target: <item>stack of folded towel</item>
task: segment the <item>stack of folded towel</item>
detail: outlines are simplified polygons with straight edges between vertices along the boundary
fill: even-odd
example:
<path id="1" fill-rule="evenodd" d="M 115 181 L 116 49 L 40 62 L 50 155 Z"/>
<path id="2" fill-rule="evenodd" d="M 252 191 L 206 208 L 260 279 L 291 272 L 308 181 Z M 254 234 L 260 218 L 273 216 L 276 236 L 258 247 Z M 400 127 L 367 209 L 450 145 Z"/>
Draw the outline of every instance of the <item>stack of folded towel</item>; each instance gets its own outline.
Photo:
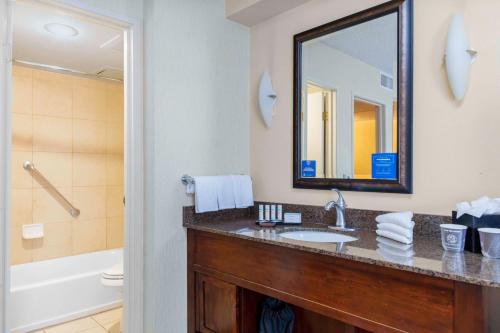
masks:
<path id="1" fill-rule="evenodd" d="M 380 215 L 376 217 L 377 227 L 376 231 L 377 235 L 385 237 L 401 243 L 408 244 L 412 244 L 413 240 L 413 229 L 415 224 L 412 220 L 413 216 L 412 212 L 406 211 L 408 212 L 403 212 L 391 213 Z"/>
<path id="2" fill-rule="evenodd" d="M 377 253 L 386 259 L 393 262 L 401 264 L 409 265 L 413 265 L 413 255 L 414 257 L 413 245 L 409 244 L 402 244 L 399 242 L 383 237 L 377 237 Z"/>
<path id="3" fill-rule="evenodd" d="M 252 183 L 250 176 L 246 175 L 229 175 L 225 176 L 200 176 L 194 177 L 194 188 L 188 188 L 186 192 L 190 193 L 195 192 L 195 211 L 199 213 L 215 211 L 226 209 L 241 208 L 245 208 L 253 206 L 254 202 L 253 200 Z"/>

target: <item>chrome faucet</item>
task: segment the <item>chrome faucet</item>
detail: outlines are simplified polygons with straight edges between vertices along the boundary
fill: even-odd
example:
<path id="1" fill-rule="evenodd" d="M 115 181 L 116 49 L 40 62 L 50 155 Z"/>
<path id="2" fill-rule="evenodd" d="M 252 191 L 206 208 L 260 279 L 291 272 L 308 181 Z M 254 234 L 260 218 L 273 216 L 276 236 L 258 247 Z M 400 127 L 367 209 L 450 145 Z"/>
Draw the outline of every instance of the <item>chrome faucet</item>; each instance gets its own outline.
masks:
<path id="1" fill-rule="evenodd" d="M 346 206 L 345 201 L 341 193 L 338 189 L 332 189 L 332 191 L 336 192 L 339 199 L 330 201 L 325 205 L 325 211 L 329 211 L 333 208 L 335 208 L 337 217 L 335 226 L 329 226 L 330 230 L 331 229 L 342 231 L 354 231 L 354 228 L 347 228 L 345 221 L 344 213 Z"/>

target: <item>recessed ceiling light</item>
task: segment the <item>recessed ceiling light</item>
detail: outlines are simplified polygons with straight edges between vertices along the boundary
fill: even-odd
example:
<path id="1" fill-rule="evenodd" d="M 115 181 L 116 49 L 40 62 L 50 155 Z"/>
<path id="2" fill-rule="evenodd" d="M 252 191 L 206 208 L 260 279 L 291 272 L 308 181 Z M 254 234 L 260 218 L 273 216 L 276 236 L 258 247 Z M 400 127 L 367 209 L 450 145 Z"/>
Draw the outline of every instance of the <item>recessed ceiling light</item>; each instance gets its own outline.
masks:
<path id="1" fill-rule="evenodd" d="M 57 23 L 49 23 L 44 26 L 45 30 L 51 33 L 61 37 L 73 37 L 79 34 L 78 30 L 71 26 L 65 24 Z"/>

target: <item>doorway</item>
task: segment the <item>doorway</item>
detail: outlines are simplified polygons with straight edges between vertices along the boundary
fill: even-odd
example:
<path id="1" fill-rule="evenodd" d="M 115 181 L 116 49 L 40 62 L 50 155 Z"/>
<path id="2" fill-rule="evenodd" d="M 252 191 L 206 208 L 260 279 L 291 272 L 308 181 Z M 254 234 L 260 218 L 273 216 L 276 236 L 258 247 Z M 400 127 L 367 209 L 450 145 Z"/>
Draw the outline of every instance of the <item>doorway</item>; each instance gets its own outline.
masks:
<path id="1" fill-rule="evenodd" d="M 331 178 L 335 176 L 336 172 L 335 164 L 336 158 L 336 144 L 335 139 L 336 133 L 335 128 L 336 106 L 336 101 L 337 95 L 335 90 L 308 81 L 307 86 L 307 103 L 305 120 L 305 139 L 304 160 L 316 161 L 316 178 Z"/>
<path id="2" fill-rule="evenodd" d="M 14 275 L 34 276 L 28 270 L 55 271 L 43 267 L 58 264 L 67 269 L 75 258 L 102 265 L 96 270 L 115 265 L 114 250 L 123 246 L 125 314 L 123 324 L 125 332 L 142 331 L 142 199 L 142 101 L 141 26 L 138 22 L 117 17 L 95 8 L 73 6 L 73 1 L 53 3 L 26 0 L 14 2 L 5 1 L 5 18 L 15 30 L 9 29 L 1 36 L 12 46 L 1 68 L 8 74 L 1 78 L 8 104 L 2 105 L 2 126 L 6 128 L 2 152 L 6 157 L 1 182 L 5 198 L 1 201 L 6 213 L 2 217 L 3 281 L 2 296 L 7 312 L 2 319 L 2 331 L 27 332 L 87 315 L 119 305 L 116 301 L 104 302 L 104 308 L 87 302 L 92 290 L 83 291 L 81 311 L 59 316 L 54 312 L 48 318 L 32 318 L 20 325 L 12 315 L 13 305 L 24 297 L 34 299 L 27 292 L 55 293 L 48 290 L 33 290 L 34 285 L 54 287 L 54 281 L 76 281 L 67 277 L 48 276 L 33 283 L 19 284 Z M 108 38 L 99 45 L 99 49 L 112 48 L 120 49 L 121 69 L 114 65 L 89 70 L 93 64 L 86 62 L 87 69 L 64 61 L 73 58 L 67 55 L 57 60 L 57 43 L 66 38 L 69 49 L 77 43 L 70 38 L 80 34 L 86 38 L 91 34 L 89 24 L 120 32 Z M 39 45 L 37 54 L 30 53 L 29 44 L 16 43 L 16 33 L 23 32 L 23 26 L 15 26 L 19 8 L 24 6 L 33 9 L 22 15 L 32 15 L 25 23 L 39 26 L 39 33 L 53 36 L 55 43 Z M 121 104 L 121 112 L 113 113 L 119 117 L 111 121 L 99 111 L 101 105 Z M 51 10 L 49 21 L 42 24 L 43 10 Z M 73 216 L 74 211 L 60 203 L 68 203 L 81 212 L 79 216 Z M 100 250 L 109 250 L 114 254 L 94 257 Z M 32 169 L 21 169 L 19 162 L 30 162 Z M 69 276 L 90 276 L 84 272 L 69 272 Z M 24 195 L 25 205 L 14 206 Z M 124 193 L 127 193 L 126 205 L 123 209 Z M 87 287 L 96 281 L 84 281 Z M 117 95 L 108 93 L 113 90 L 122 93 Z M 84 59 L 90 60 L 93 54 L 88 54 Z M 14 271 L 11 264 L 19 264 Z M 32 43 L 42 38 L 40 34 Z M 73 286 L 67 290 L 79 289 Z"/>
<path id="3" fill-rule="evenodd" d="M 382 105 L 375 103 L 357 97 L 354 98 L 353 115 L 354 122 L 353 127 L 353 143 L 354 179 L 372 179 L 372 155 L 381 152 L 383 144 L 382 139 L 383 135 L 382 116 Z"/>

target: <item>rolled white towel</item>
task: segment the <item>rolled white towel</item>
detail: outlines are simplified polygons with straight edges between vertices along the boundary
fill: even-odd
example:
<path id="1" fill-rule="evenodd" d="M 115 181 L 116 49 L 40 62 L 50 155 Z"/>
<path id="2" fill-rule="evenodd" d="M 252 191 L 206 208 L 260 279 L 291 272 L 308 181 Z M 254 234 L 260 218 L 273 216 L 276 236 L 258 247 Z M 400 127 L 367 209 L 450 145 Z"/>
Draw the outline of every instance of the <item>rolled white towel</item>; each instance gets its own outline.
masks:
<path id="1" fill-rule="evenodd" d="M 415 224 L 412 220 L 413 216 L 413 214 L 410 210 L 405 212 L 399 212 L 383 214 L 376 217 L 375 219 L 377 223 L 390 223 L 395 224 L 408 229 L 412 229 L 413 228 Z"/>
<path id="2" fill-rule="evenodd" d="M 376 230 L 377 235 L 381 236 L 400 242 L 404 244 L 412 244 L 413 240 L 413 238 L 408 238 L 398 234 L 394 233 L 390 231 L 384 230 Z"/>
<path id="3" fill-rule="evenodd" d="M 380 230 L 386 230 L 408 238 L 412 238 L 413 236 L 413 228 L 405 228 L 400 226 L 396 224 L 388 223 L 379 223 L 376 227 Z"/>

